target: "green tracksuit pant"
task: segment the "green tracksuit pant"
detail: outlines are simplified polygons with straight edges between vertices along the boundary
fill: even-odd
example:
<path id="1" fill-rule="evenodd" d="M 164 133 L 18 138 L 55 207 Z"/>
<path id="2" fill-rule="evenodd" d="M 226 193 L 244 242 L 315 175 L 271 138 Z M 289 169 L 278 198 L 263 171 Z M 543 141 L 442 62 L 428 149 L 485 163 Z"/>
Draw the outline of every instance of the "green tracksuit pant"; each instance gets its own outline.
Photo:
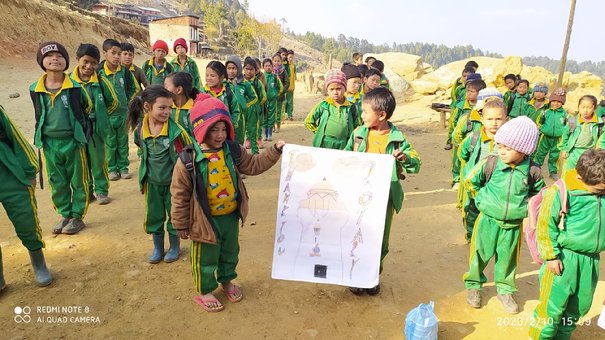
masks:
<path id="1" fill-rule="evenodd" d="M 167 231 L 172 235 L 177 235 L 177 233 L 173 227 L 171 222 L 171 218 L 170 214 L 171 210 L 171 202 L 170 185 L 158 185 L 152 184 L 146 181 L 144 185 L 145 205 L 145 212 L 144 229 L 147 234 L 159 234 L 164 233 L 164 224 L 166 224 Z"/>
<path id="2" fill-rule="evenodd" d="M 543 164 L 546 157 L 548 154 L 548 168 L 550 174 L 557 174 L 559 169 L 558 168 L 558 164 L 560 151 L 557 146 L 561 137 L 554 137 L 543 135 L 541 135 L 538 144 L 536 151 L 533 158 L 535 162 L 541 166 Z"/>
<path id="3" fill-rule="evenodd" d="M 239 118 L 237 124 L 234 124 L 234 129 L 235 139 L 238 144 L 243 145 L 245 140 L 246 132 L 246 115 L 248 115 L 248 110 L 244 111 L 242 111 L 239 116 Z"/>
<path id="4" fill-rule="evenodd" d="M 281 99 L 277 99 L 277 104 L 276 108 L 277 108 L 275 115 L 275 124 L 279 125 L 281 124 L 282 116 L 284 115 L 285 111 L 285 104 L 286 106 L 285 94 Z"/>
<path id="5" fill-rule="evenodd" d="M 23 185 L 1 162 L 0 165 L 0 200 L 7 214 L 15 229 L 17 235 L 25 247 L 31 251 L 35 251 L 44 247 L 39 223 L 37 205 L 35 194 L 35 188 Z"/>
<path id="6" fill-rule="evenodd" d="M 466 232 L 465 236 L 466 240 L 470 242 L 472 238 L 474 226 L 478 216 L 480 212 L 477 208 L 474 199 L 468 198 L 470 200 L 467 205 L 464 206 L 464 210 L 463 221 L 465 228 L 465 232 Z"/>
<path id="7" fill-rule="evenodd" d="M 89 173 L 86 146 L 78 143 L 73 138 L 55 139 L 48 137 L 44 139 L 43 150 L 48 178 L 49 184 L 51 188 L 51 195 L 54 207 L 63 218 L 84 218 L 86 214 L 89 202 Z"/>
<path id="8" fill-rule="evenodd" d="M 293 114 L 293 92 L 287 92 L 285 95 L 285 111 L 287 115 L 287 118 L 292 118 Z"/>
<path id="9" fill-rule="evenodd" d="M 266 104 L 262 106 L 258 116 L 257 140 L 262 140 L 264 136 L 263 135 L 264 130 L 265 126 L 265 122 L 267 118 L 267 106 Z"/>
<path id="10" fill-rule="evenodd" d="M 240 249 L 238 240 L 239 230 L 239 219 L 236 211 L 230 214 L 221 216 L 212 216 L 217 242 L 217 244 L 210 244 L 193 241 L 191 242 L 190 251 L 191 268 L 195 286 L 197 292 L 201 294 L 207 294 L 212 292 L 218 287 L 218 283 L 226 283 L 232 281 L 237 277 L 236 269 Z"/>
<path id="11" fill-rule="evenodd" d="M 259 125 L 259 108 L 255 109 L 251 109 L 246 121 L 246 138 L 250 143 L 250 147 L 252 154 L 258 154 L 259 150 L 257 140 Z"/>
<path id="12" fill-rule="evenodd" d="M 347 141 L 348 140 L 341 140 L 328 136 L 324 136 L 320 146 L 318 147 L 325 148 L 338 150 L 342 150 L 346 147 Z"/>
<path id="13" fill-rule="evenodd" d="M 128 156 L 129 156 L 128 133 L 126 123 L 127 119 L 126 115 L 114 114 L 109 117 L 110 128 L 106 140 L 106 148 L 108 168 L 109 172 L 128 173 L 129 161 Z"/>
<path id="14" fill-rule="evenodd" d="M 451 170 L 452 176 L 452 183 L 459 183 L 460 181 L 461 164 L 460 160 L 457 155 L 458 153 L 458 146 L 454 145 L 452 149 L 452 166 Z"/>
<path id="15" fill-rule="evenodd" d="M 278 103 L 277 99 L 268 99 L 267 104 L 267 113 L 264 122 L 264 127 L 273 128 L 276 121 L 276 117 L 278 114 Z"/>
<path id="16" fill-rule="evenodd" d="M 463 277 L 466 289 L 480 289 L 487 279 L 483 272 L 492 257 L 495 257 L 494 281 L 499 294 L 511 294 L 516 291 L 515 279 L 520 249 L 520 227 L 516 227 L 508 229 L 501 228 L 494 219 L 480 212 L 475 225 L 470 246 L 469 263 L 469 270 Z"/>
<path id="17" fill-rule="evenodd" d="M 529 333 L 531 339 L 570 339 L 572 331 L 576 328 L 576 322 L 583 316 L 587 314 L 590 309 L 598 280 L 599 272 L 599 254 L 582 254 L 563 248 L 560 257 L 563 264 L 563 272 L 559 277 L 546 268 L 546 262 L 542 266 L 540 272 L 540 295 L 539 302 L 534 312 L 534 317 L 530 325 Z"/>
<path id="18" fill-rule="evenodd" d="M 385 258 L 389 251 L 389 244 L 390 232 L 394 214 L 394 208 L 389 197 L 386 214 L 385 223 L 381 248 L 380 270 L 379 273 L 382 273 L 383 269 L 383 263 Z"/>
<path id="19" fill-rule="evenodd" d="M 104 137 L 96 132 L 94 132 L 92 141 L 89 142 L 87 146 L 89 159 L 90 173 L 91 177 L 90 178 L 89 192 L 93 192 L 98 195 L 101 194 L 106 195 L 108 194 L 109 184 L 108 170 Z"/>

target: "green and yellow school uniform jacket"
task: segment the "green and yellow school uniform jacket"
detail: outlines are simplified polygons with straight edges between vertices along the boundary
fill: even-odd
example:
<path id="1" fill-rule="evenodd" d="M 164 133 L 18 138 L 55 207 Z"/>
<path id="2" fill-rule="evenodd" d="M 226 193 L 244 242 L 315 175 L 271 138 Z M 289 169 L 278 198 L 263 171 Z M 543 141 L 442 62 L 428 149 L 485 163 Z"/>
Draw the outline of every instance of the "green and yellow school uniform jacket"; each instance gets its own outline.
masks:
<path id="1" fill-rule="evenodd" d="M 119 104 L 118 96 L 107 78 L 100 76 L 98 76 L 96 72 L 92 74 L 90 79 L 86 82 L 80 79 L 78 67 L 76 66 L 70 77 L 80 85 L 90 98 L 92 103 L 93 108 L 89 115 L 89 117 L 93 123 L 95 132 L 104 138 L 108 132 L 109 126 L 109 118 L 107 112 L 109 111 L 114 112 Z"/>
<path id="2" fill-rule="evenodd" d="M 352 103 L 355 107 L 358 114 L 358 125 L 362 124 L 361 116 L 362 110 L 362 101 L 360 92 L 359 91 L 354 94 L 350 94 L 349 92 L 345 92 L 345 98 Z"/>
<path id="3" fill-rule="evenodd" d="M 287 72 L 286 73 L 285 68 L 284 66 L 284 70 L 281 71 L 277 76 L 280 80 L 282 83 L 284 89 L 283 90 L 282 94 L 284 94 L 289 91 L 290 81 L 290 79 Z"/>
<path id="4" fill-rule="evenodd" d="M 600 104 L 597 107 L 595 112 L 598 117 L 605 117 L 605 106 L 604 106 Z"/>
<path id="5" fill-rule="evenodd" d="M 190 111 L 192 107 L 194 100 L 190 99 L 181 107 L 176 106 L 176 104 L 173 104 L 170 117 L 182 127 L 186 130 L 190 137 L 193 137 L 193 128 L 190 119 Z"/>
<path id="6" fill-rule="evenodd" d="M 296 73 L 297 72 L 295 64 L 285 63 L 284 68 L 287 73 L 289 81 L 287 92 L 294 92 L 295 89 Z"/>
<path id="7" fill-rule="evenodd" d="M 342 105 L 337 105 L 330 96 L 316 105 L 309 113 L 304 122 L 307 129 L 314 133 L 314 137 L 312 143 L 316 148 L 321 146 L 326 136 L 346 142 L 351 134 L 358 125 L 359 119 L 355 108 L 352 103 L 345 99 Z"/>
<path id="8" fill-rule="evenodd" d="M 509 103 L 509 102 L 514 95 L 516 94 L 516 89 L 515 91 L 507 90 L 503 95 L 503 101 L 506 107 L 508 107 Z"/>
<path id="9" fill-rule="evenodd" d="M 559 229 L 561 202 L 559 191 L 555 184 L 546 190 L 537 220 L 537 242 L 540 255 L 544 260 L 550 260 L 558 258 L 563 248 L 584 254 L 596 254 L 605 251 L 605 210 L 603 206 L 605 199 L 602 195 L 597 195 L 588 191 L 585 184 L 578 179 L 576 169 L 568 170 L 563 179 L 565 184 L 568 200 L 568 212 L 564 215 L 563 230 Z"/>
<path id="10" fill-rule="evenodd" d="M 461 77 L 458 77 L 452 86 L 450 94 L 451 101 L 450 106 L 450 108 L 454 108 L 458 100 L 458 97 L 464 87 L 464 85 Z"/>
<path id="11" fill-rule="evenodd" d="M 482 124 L 479 130 L 474 130 L 463 139 L 458 149 L 457 157 L 458 157 L 461 163 L 461 183 L 460 181 L 461 186 L 458 192 L 457 201 L 458 207 L 466 206 L 469 203 L 468 196 L 464 187 L 465 183 L 464 180 L 476 165 L 480 161 L 486 158 L 490 155 L 497 155 L 497 146 L 492 138 L 487 135 Z"/>
<path id="12" fill-rule="evenodd" d="M 468 114 L 473 110 L 474 106 L 465 99 L 464 101 L 458 102 L 453 110 L 451 111 L 450 116 L 449 124 L 448 133 L 453 133 L 456 126 L 457 126 L 458 122 L 463 115 Z"/>
<path id="13" fill-rule="evenodd" d="M 254 76 L 254 77 L 246 81 L 251 85 L 257 96 L 258 100 L 259 101 L 255 104 L 260 107 L 260 106 L 265 104 L 267 101 L 267 94 L 265 88 L 265 87 L 258 77 Z"/>
<path id="14" fill-rule="evenodd" d="M 267 100 L 274 100 L 278 98 L 278 96 L 284 92 L 284 88 L 282 83 L 280 79 L 270 72 L 265 72 L 265 76 L 267 84 L 266 91 L 267 96 Z"/>
<path id="15" fill-rule="evenodd" d="M 30 180 L 34 179 L 39 169 L 39 165 L 34 150 L 21 133 L 6 114 L 4 108 L 0 105 L 0 162 L 25 186 L 30 186 Z"/>
<path id="16" fill-rule="evenodd" d="M 587 149 L 592 148 L 601 149 L 605 149 L 605 138 L 603 138 L 605 128 L 599 129 L 599 125 L 602 125 L 602 123 L 595 113 L 589 121 L 584 121 L 578 116 L 572 117 L 574 116 L 569 117 L 570 120 L 576 120 L 574 132 L 570 131 L 570 123 L 568 122 L 564 130 L 559 147 L 560 150 L 569 154 L 575 147 Z M 589 129 L 592 141 L 586 141 L 580 138 L 584 129 Z M 599 130 L 601 130 L 601 134 L 599 136 Z"/>
<path id="17" fill-rule="evenodd" d="M 549 137 L 561 137 L 565 131 L 565 129 L 567 122 L 567 113 L 562 107 L 556 110 L 548 109 L 539 116 L 536 122 L 538 124 L 541 134 L 545 135 Z"/>
<path id="18" fill-rule="evenodd" d="M 171 61 L 172 71 L 175 72 L 184 72 L 188 73 L 192 76 L 193 80 L 193 86 L 196 88 L 201 89 L 201 80 L 197 64 L 191 57 L 187 56 L 187 61 L 186 59 L 185 64 L 181 64 L 178 56 Z"/>
<path id="19" fill-rule="evenodd" d="M 211 89 L 206 85 L 202 88 L 202 92 L 207 93 L 220 100 L 226 105 L 229 111 L 232 123 L 236 128 L 239 121 L 241 110 L 238 99 L 236 96 L 236 92 L 235 85 L 230 82 L 223 82 L 221 90 L 218 93 Z"/>
<path id="20" fill-rule="evenodd" d="M 515 93 L 515 98 L 511 109 L 509 113 L 509 117 L 512 118 L 519 117 L 517 116 L 525 115 L 527 108 L 525 107 L 529 104 L 528 103 L 531 98 L 529 92 L 524 95 L 520 95 L 519 93 Z"/>
<path id="21" fill-rule="evenodd" d="M 385 73 L 381 73 L 380 86 L 382 86 L 390 90 L 390 84 L 388 78 L 383 74 Z"/>
<path id="22" fill-rule="evenodd" d="M 452 134 L 452 140 L 455 145 L 460 145 L 465 137 L 471 133 L 475 131 L 479 131 L 483 125 L 481 121 L 481 116 L 477 110 L 473 107 L 469 113 L 465 113 L 458 118 L 458 122 Z M 472 106 L 469 102 L 468 106 Z M 467 110 L 464 108 L 463 112 Z"/>
<path id="23" fill-rule="evenodd" d="M 488 158 L 481 160 L 471 171 L 465 181 L 465 188 L 475 200 L 476 207 L 481 212 L 497 221 L 498 225 L 505 229 L 517 227 L 521 224 L 524 218 L 528 216 L 528 199 L 538 193 L 544 186 L 544 182 L 540 173 L 540 168 L 531 162 L 529 157 L 517 165 L 510 165 L 502 162 L 499 156 L 489 182 L 486 178 L 484 168 Z"/>
<path id="24" fill-rule="evenodd" d="M 525 109 L 524 115 L 527 116 L 531 119 L 538 124 L 538 121 L 541 115 L 548 109 L 549 109 L 550 105 L 547 98 L 539 107 L 535 107 L 535 98 L 532 98 L 528 103 L 528 104 Z"/>
<path id="25" fill-rule="evenodd" d="M 157 68 L 154 63 L 154 56 L 152 58 L 144 62 L 141 68 L 142 68 L 150 85 L 159 85 L 163 86 L 165 78 L 169 74 L 173 72 L 172 66 L 166 59 L 160 68 Z"/>
<path id="26" fill-rule="evenodd" d="M 97 71 L 100 76 L 106 78 L 116 94 L 118 99 L 118 105 L 112 110 L 113 106 L 107 108 L 107 112 L 110 116 L 114 114 L 119 115 L 123 115 L 125 116 L 128 110 L 128 105 L 131 99 L 135 97 L 136 94 L 140 89 L 137 82 L 130 71 L 124 67 L 118 66 L 115 72 L 112 72 L 108 67 L 104 60 L 100 65 Z"/>
<path id="27" fill-rule="evenodd" d="M 244 79 L 240 82 L 234 81 L 236 91 L 236 96 L 240 101 L 240 108 L 243 108 L 244 111 L 247 112 L 256 104 L 258 103 L 258 98 L 256 93 L 251 83 Z"/>
<path id="28" fill-rule="evenodd" d="M 137 130 L 135 137 L 135 144 L 141 148 L 141 159 L 139 171 L 139 186 L 142 193 L 144 186 L 147 181 L 151 184 L 158 185 L 170 185 L 172 177 L 172 173 L 178 157 L 178 153 L 182 151 L 185 146 L 192 144 L 192 141 L 187 132 L 178 124 L 171 117 L 165 122 L 161 132 L 154 137 L 149 130 L 149 116 L 145 115 Z"/>
<path id="29" fill-rule="evenodd" d="M 391 154 L 397 149 L 401 150 L 406 155 L 406 159 L 404 162 L 395 160 L 392 173 L 389 198 L 394 208 L 397 213 L 401 210 L 404 197 L 404 192 L 399 180 L 404 169 L 408 173 L 419 173 L 421 162 L 419 155 L 400 130 L 390 122 L 388 122 L 390 130 L 387 147 L 384 154 Z M 360 152 L 366 152 L 369 129 L 364 126 L 360 126 L 352 133 L 344 150 Z"/>
<path id="30" fill-rule="evenodd" d="M 43 147 L 42 140 L 47 137 L 52 138 L 72 138 L 79 143 L 86 144 L 87 140 L 83 126 L 77 120 L 73 110 L 81 110 L 86 116 L 92 111 L 92 102 L 86 91 L 81 90 L 81 86 L 65 72 L 62 87 L 54 94 L 46 89 L 45 84 L 46 74 L 42 75 L 41 78 L 30 86 L 30 92 L 40 93 L 41 99 L 41 114 L 35 131 L 34 140 L 34 145 L 39 148 Z M 80 92 L 82 108 L 72 108 L 70 98 L 70 90 L 74 88 L 79 88 Z"/>
<path id="31" fill-rule="evenodd" d="M 141 68 L 133 64 L 129 67 L 129 70 L 133 76 L 134 80 L 137 84 L 139 89 L 150 86 L 149 85 L 149 84 L 145 74 Z"/>

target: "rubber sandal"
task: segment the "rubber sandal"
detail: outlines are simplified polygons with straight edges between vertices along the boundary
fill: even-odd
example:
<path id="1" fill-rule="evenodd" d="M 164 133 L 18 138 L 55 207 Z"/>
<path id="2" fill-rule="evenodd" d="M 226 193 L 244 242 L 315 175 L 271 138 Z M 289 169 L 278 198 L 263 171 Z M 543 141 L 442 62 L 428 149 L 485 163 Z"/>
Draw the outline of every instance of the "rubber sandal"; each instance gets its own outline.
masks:
<path id="1" fill-rule="evenodd" d="M 235 303 L 239 302 L 243 299 L 243 295 L 239 286 L 232 284 L 232 288 L 229 290 L 224 290 L 226 295 L 230 302 Z M 236 296 L 239 295 L 239 297 Z"/>
<path id="2" fill-rule="evenodd" d="M 206 311 L 211 313 L 214 312 L 218 312 L 223 311 L 224 307 L 217 298 L 212 298 L 204 299 L 202 295 L 198 295 L 193 298 L 195 302 L 199 305 Z M 215 307 L 210 307 L 208 304 L 210 303 L 218 303 L 219 306 Z"/>

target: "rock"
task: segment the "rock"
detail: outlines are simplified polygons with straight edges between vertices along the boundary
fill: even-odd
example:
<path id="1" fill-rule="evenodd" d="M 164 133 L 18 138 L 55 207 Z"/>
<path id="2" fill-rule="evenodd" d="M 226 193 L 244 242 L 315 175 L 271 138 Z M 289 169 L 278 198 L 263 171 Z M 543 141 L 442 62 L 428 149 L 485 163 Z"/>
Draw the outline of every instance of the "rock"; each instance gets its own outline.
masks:
<path id="1" fill-rule="evenodd" d="M 410 84 L 415 93 L 426 94 L 435 94 L 438 90 L 438 84 L 437 84 L 433 82 L 422 80 L 415 80 L 410 83 Z"/>
<path id="2" fill-rule="evenodd" d="M 376 57 L 375 58 L 385 63 L 385 74 L 386 72 L 386 68 L 390 68 L 395 73 L 409 82 L 418 78 L 427 73 L 427 69 L 433 69 L 430 65 L 423 62 L 421 56 L 398 52 L 387 52 L 389 53 L 373 54 L 365 54 L 363 57 L 364 61 L 368 56 Z"/>
<path id="3" fill-rule="evenodd" d="M 315 338 L 319 333 L 319 331 L 315 329 L 307 329 L 306 332 L 311 338 Z"/>
<path id="4" fill-rule="evenodd" d="M 11 97 L 11 99 L 20 97 L 20 93 L 15 92 L 15 93 L 10 94 L 9 97 L 10 99 Z"/>
<path id="5" fill-rule="evenodd" d="M 402 95 L 408 90 L 409 86 L 408 82 L 402 77 L 386 66 L 384 74 L 388 78 L 391 91 L 396 95 Z"/>

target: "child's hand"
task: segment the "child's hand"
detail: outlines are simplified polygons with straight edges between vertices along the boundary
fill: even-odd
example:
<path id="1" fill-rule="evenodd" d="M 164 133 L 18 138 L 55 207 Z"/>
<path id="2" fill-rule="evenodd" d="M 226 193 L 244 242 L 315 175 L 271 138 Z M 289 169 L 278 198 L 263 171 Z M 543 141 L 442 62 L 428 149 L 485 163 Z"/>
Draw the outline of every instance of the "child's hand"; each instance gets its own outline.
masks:
<path id="1" fill-rule="evenodd" d="M 561 261 L 562 260 L 557 259 L 553 260 L 547 261 L 547 269 L 549 270 L 556 275 L 560 276 L 563 270 L 563 265 Z"/>
<path id="2" fill-rule="evenodd" d="M 560 155 L 561 158 L 566 159 L 568 158 L 568 153 L 564 152 L 561 152 Z"/>
<path id="3" fill-rule="evenodd" d="M 182 239 L 187 239 L 189 238 L 189 234 L 190 234 L 188 229 L 186 230 L 177 230 L 178 234 L 178 236 Z"/>
<path id="4" fill-rule="evenodd" d="M 285 141 L 281 140 L 279 141 L 277 141 L 275 145 L 276 149 L 280 152 L 282 152 L 283 148 L 285 145 L 286 144 Z"/>
<path id="5" fill-rule="evenodd" d="M 396 159 L 396 160 L 404 162 L 407 160 L 407 157 L 401 150 L 397 149 L 393 152 L 392 156 L 393 155 Z"/>

